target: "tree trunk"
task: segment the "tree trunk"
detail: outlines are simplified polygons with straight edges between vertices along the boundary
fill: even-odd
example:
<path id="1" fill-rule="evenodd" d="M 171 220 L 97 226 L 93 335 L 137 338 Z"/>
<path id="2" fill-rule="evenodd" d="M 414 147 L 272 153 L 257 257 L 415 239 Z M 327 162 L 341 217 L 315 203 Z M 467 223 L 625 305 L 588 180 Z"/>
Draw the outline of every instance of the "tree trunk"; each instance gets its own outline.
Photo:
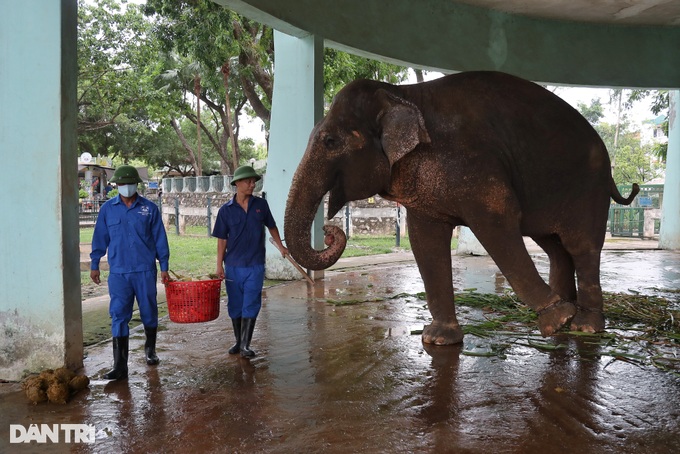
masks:
<path id="1" fill-rule="evenodd" d="M 173 118 L 170 122 L 172 127 L 176 132 L 183 146 L 187 151 L 189 155 L 189 159 L 195 170 L 197 166 L 197 162 L 195 154 L 182 132 L 180 127 L 177 121 Z"/>
<path id="2" fill-rule="evenodd" d="M 230 68 L 228 60 L 224 62 L 224 63 L 221 69 L 223 76 L 224 85 L 225 89 L 226 107 L 226 111 L 228 132 L 232 147 L 232 151 L 233 165 L 234 170 L 238 167 L 240 159 L 239 152 L 234 135 L 232 127 L 230 102 L 229 95 L 229 88 L 228 80 L 230 72 Z"/>
<path id="3" fill-rule="evenodd" d="M 424 82 L 424 73 L 422 70 L 418 69 L 414 69 L 414 70 L 416 77 L 417 82 L 420 83 Z"/>
<path id="4" fill-rule="evenodd" d="M 198 166 L 195 173 L 197 177 L 202 175 L 202 168 L 201 145 L 201 131 L 200 108 L 200 100 L 201 88 L 200 75 L 196 74 L 194 81 L 194 89 L 196 98 L 196 102 L 197 132 L 197 162 Z"/>

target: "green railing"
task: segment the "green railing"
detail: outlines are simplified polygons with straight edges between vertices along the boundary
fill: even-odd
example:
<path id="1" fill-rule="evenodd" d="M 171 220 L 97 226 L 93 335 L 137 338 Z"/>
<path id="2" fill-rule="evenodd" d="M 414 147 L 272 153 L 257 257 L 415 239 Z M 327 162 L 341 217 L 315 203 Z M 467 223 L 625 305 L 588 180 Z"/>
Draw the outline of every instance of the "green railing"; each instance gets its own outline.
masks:
<path id="1" fill-rule="evenodd" d="M 644 233 L 644 208 L 632 208 L 616 206 L 612 206 L 609 211 L 609 219 L 610 231 L 612 236 L 627 237 L 634 237 L 636 236 L 642 238 Z"/>

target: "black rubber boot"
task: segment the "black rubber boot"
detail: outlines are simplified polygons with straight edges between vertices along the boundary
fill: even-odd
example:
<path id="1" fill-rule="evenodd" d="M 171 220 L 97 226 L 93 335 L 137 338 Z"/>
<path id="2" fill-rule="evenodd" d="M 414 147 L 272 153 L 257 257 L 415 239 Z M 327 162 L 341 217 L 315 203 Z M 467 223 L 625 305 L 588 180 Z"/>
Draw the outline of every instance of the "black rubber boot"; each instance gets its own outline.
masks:
<path id="1" fill-rule="evenodd" d="M 255 352 L 249 348 L 252 339 L 256 318 L 241 318 L 241 338 L 240 355 L 247 358 L 255 356 Z"/>
<path id="2" fill-rule="evenodd" d="M 241 340 L 241 318 L 234 318 L 236 319 L 231 319 L 232 321 L 233 328 L 236 341 L 234 345 L 228 350 L 229 354 L 236 354 L 240 352 Z"/>
<path id="3" fill-rule="evenodd" d="M 149 328 L 145 327 L 144 330 L 146 337 L 145 348 L 145 352 L 147 365 L 156 365 L 159 363 L 159 359 L 156 353 L 157 328 Z"/>
<path id="4" fill-rule="evenodd" d="M 103 376 L 104 379 L 111 380 L 120 380 L 128 377 L 128 363 L 129 341 L 128 335 L 123 337 L 113 337 L 113 346 L 114 366 L 112 370 Z"/>

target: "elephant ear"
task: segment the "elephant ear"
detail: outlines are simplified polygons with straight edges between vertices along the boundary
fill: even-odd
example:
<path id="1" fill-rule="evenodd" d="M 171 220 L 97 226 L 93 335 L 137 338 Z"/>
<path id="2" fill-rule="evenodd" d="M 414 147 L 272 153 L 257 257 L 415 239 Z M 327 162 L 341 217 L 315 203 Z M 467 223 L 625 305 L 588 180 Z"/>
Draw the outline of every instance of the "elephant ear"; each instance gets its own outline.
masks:
<path id="1" fill-rule="evenodd" d="M 376 95 L 382 107 L 377 117 L 377 121 L 382 128 L 381 142 L 391 166 L 411 151 L 420 143 L 430 143 L 430 138 L 426 128 L 422 114 L 416 105 L 383 89 L 378 89 Z"/>

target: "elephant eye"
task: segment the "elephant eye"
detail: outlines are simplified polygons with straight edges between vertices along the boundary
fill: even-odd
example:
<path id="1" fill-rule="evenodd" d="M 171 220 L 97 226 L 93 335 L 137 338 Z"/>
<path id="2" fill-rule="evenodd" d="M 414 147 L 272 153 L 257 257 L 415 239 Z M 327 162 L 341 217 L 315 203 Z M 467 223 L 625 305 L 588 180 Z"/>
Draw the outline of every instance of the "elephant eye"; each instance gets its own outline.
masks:
<path id="1" fill-rule="evenodd" d="M 334 137 L 329 135 L 325 137 L 324 137 L 323 141 L 326 148 L 335 148 L 337 144 L 337 139 Z"/>

